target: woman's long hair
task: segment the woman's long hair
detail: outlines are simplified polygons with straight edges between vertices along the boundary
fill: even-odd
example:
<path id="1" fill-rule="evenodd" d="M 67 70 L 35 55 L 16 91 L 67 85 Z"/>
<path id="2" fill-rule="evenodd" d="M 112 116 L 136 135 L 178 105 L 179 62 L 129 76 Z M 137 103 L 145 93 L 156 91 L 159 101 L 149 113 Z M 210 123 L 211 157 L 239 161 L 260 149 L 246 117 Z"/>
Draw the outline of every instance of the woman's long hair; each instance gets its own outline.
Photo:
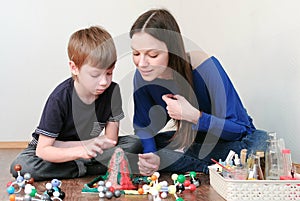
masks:
<path id="1" fill-rule="evenodd" d="M 146 12 L 139 17 L 135 22 L 131 28 L 130 33 L 130 39 L 136 33 L 141 32 L 145 32 L 149 34 L 155 38 L 165 43 L 168 49 L 169 59 L 168 63 L 168 67 L 174 70 L 173 72 L 174 80 L 178 87 L 180 91 L 180 95 L 184 96 L 192 105 L 198 109 L 198 106 L 196 98 L 194 94 L 193 85 L 192 69 L 187 56 L 184 45 L 183 39 L 181 34 L 180 29 L 175 19 L 170 12 L 164 9 L 153 9 Z M 183 120 L 175 121 L 177 129 L 175 134 L 172 139 L 172 143 L 175 147 L 182 148 L 189 146 L 193 141 L 196 135 L 196 131 L 192 130 L 191 123 Z"/>

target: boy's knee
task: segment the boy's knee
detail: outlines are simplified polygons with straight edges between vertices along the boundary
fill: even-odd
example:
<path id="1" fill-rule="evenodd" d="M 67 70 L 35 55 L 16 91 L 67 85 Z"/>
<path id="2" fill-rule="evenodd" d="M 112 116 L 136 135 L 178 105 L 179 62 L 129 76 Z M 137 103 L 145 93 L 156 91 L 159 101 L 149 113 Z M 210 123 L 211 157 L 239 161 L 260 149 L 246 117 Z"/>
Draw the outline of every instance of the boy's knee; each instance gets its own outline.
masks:
<path id="1" fill-rule="evenodd" d="M 18 171 L 20 171 L 20 174 L 23 175 L 26 173 L 29 173 L 32 177 L 35 176 L 35 177 L 38 175 L 35 175 L 34 167 L 33 163 L 27 162 L 24 159 L 18 158 L 11 163 L 10 168 L 10 172 L 12 176 L 16 178 L 16 177 L 20 175 L 18 175 Z"/>

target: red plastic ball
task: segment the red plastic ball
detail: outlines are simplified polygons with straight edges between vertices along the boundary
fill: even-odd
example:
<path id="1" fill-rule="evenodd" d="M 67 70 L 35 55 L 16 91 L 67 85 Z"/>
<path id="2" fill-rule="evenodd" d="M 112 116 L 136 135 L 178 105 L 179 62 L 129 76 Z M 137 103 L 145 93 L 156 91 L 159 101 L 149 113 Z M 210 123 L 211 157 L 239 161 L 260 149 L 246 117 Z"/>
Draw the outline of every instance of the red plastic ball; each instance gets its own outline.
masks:
<path id="1" fill-rule="evenodd" d="M 34 183 L 34 178 L 30 178 L 27 182 L 27 183 L 32 184 Z"/>
<path id="2" fill-rule="evenodd" d="M 20 164 L 16 164 L 14 167 L 14 170 L 18 172 L 19 170 L 20 172 L 22 168 Z"/>
<path id="3" fill-rule="evenodd" d="M 190 184 L 189 188 L 190 188 L 191 191 L 195 191 L 196 190 L 196 186 L 194 184 Z"/>
<path id="4" fill-rule="evenodd" d="M 12 182 L 13 181 L 11 181 L 7 183 L 6 187 L 7 187 L 11 186 Z"/>
<path id="5" fill-rule="evenodd" d="M 109 186 L 109 191 L 113 193 L 115 192 L 115 188 L 111 186 L 110 188 Z"/>
<path id="6" fill-rule="evenodd" d="M 191 184 L 190 180 L 185 180 L 183 184 L 185 187 L 191 186 L 189 185 Z"/>

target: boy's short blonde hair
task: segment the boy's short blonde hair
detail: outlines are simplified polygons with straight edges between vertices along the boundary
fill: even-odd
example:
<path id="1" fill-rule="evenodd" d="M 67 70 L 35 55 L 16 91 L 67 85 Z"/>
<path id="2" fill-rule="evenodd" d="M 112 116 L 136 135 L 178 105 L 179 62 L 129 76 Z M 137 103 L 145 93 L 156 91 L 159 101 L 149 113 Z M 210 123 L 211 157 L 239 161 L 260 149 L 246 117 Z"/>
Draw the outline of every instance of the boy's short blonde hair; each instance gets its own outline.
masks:
<path id="1" fill-rule="evenodd" d="M 70 60 L 74 62 L 76 66 L 80 69 L 84 64 L 88 64 L 92 66 L 97 68 L 104 69 L 110 68 L 114 66 L 117 59 L 116 49 L 112 38 L 110 34 L 106 30 L 99 26 L 91 26 L 91 27 L 84 29 L 79 30 L 72 34 L 69 40 L 68 47 L 68 56 Z"/>

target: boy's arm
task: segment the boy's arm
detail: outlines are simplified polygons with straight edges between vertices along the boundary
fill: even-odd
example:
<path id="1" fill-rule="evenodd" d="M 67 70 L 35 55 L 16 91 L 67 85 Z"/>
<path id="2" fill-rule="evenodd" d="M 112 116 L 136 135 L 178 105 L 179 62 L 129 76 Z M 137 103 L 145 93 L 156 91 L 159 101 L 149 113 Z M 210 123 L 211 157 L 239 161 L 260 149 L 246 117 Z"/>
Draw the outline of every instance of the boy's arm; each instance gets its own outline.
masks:
<path id="1" fill-rule="evenodd" d="M 108 121 L 106 126 L 105 129 L 105 137 L 107 137 L 107 138 L 116 142 L 118 142 L 119 126 L 119 121 Z M 110 148 L 116 146 L 114 145 L 109 146 L 111 147 L 107 147 Z"/>
<path id="2" fill-rule="evenodd" d="M 109 121 L 106 126 L 105 128 L 105 132 L 104 136 L 99 136 L 98 138 L 100 139 L 105 137 L 113 141 L 118 142 L 119 122 L 118 121 Z M 68 148 L 78 146 L 82 146 L 83 142 L 84 141 L 61 141 L 55 140 L 53 144 L 53 146 L 57 147 L 58 148 Z M 116 145 L 112 144 L 110 144 L 101 148 L 105 149 L 110 148 Z"/>
<path id="3" fill-rule="evenodd" d="M 44 135 L 40 135 L 39 138 L 36 150 L 36 155 L 41 158 L 50 162 L 57 162 L 57 163 L 70 161 L 75 160 L 82 157 L 83 158 L 87 156 L 87 152 L 84 148 L 84 146 L 80 145 L 80 142 L 64 143 L 63 142 L 64 146 L 60 147 L 55 147 L 55 138 L 49 137 Z"/>
<path id="4" fill-rule="evenodd" d="M 90 140 L 73 142 L 69 141 L 68 142 L 56 141 L 55 139 L 44 135 L 40 135 L 36 150 L 36 155 L 44 160 L 51 162 L 59 163 L 64 162 L 75 160 L 80 158 L 89 159 L 93 157 L 96 157 L 97 153 L 103 154 L 103 149 L 106 149 L 115 146 L 116 141 L 111 140 L 106 137 L 102 136 L 96 137 Z"/>

